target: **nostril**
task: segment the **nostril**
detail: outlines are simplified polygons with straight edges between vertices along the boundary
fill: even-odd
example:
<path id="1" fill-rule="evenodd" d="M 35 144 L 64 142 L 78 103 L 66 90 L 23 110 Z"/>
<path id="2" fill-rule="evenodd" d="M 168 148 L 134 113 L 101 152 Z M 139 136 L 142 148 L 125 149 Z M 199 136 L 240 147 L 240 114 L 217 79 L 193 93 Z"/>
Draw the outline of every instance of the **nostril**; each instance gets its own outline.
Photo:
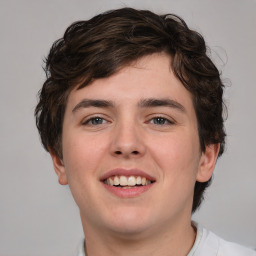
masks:
<path id="1" fill-rule="evenodd" d="M 140 154 L 139 153 L 138 151 L 132 151 L 131 154 L 136 155 Z M 121 155 L 123 153 L 120 151 L 115 151 L 116 156 L 117 155 Z"/>

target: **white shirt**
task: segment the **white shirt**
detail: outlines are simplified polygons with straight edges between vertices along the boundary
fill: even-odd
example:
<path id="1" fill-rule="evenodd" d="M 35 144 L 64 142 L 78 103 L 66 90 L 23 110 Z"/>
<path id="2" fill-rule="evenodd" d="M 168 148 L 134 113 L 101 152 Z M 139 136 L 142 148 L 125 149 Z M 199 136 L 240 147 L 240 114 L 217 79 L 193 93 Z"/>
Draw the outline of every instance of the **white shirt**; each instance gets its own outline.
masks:
<path id="1" fill-rule="evenodd" d="M 216 235 L 210 231 L 207 230 L 199 225 L 195 223 L 194 223 L 197 227 L 197 234 L 195 242 L 192 248 L 187 256 L 256 256 L 256 251 L 254 251 L 238 244 L 226 241 Z M 77 256 L 87 256 L 85 255 L 84 246 L 84 239 L 79 246 L 79 250 Z"/>
<path id="2" fill-rule="evenodd" d="M 197 229 L 197 234 L 195 242 L 192 248 L 187 256 L 256 256 L 256 251 L 254 251 L 238 244 L 226 241 L 216 235 L 210 231 L 207 230 L 199 225 L 195 223 L 194 224 L 196 225 Z"/>

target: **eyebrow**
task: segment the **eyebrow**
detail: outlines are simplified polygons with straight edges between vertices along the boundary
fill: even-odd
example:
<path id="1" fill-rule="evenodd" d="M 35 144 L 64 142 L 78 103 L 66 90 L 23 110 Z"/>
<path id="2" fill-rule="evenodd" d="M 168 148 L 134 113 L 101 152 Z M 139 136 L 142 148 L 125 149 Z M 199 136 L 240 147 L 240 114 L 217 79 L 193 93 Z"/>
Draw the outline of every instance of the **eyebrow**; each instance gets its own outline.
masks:
<path id="1" fill-rule="evenodd" d="M 73 109 L 72 112 L 76 112 L 78 110 L 82 108 L 94 107 L 105 108 L 114 107 L 114 103 L 111 101 L 106 100 L 88 99 L 84 99 L 76 105 Z"/>
<path id="2" fill-rule="evenodd" d="M 170 107 L 178 110 L 182 112 L 186 112 L 184 106 L 182 105 L 178 102 L 172 99 L 166 98 L 168 99 L 162 99 L 150 98 L 148 99 L 143 99 L 138 103 L 138 107 L 142 108 L 159 107 Z M 73 109 L 72 111 L 73 113 L 77 111 L 82 108 L 96 107 L 101 108 L 107 108 L 114 107 L 115 105 L 112 101 L 96 99 L 84 99 L 78 103 Z"/>
<path id="3" fill-rule="evenodd" d="M 178 102 L 172 99 L 167 98 L 161 99 L 150 98 L 148 99 L 144 99 L 139 102 L 138 106 L 143 108 L 156 107 L 170 107 L 178 110 L 182 112 L 186 112 L 184 106 Z"/>

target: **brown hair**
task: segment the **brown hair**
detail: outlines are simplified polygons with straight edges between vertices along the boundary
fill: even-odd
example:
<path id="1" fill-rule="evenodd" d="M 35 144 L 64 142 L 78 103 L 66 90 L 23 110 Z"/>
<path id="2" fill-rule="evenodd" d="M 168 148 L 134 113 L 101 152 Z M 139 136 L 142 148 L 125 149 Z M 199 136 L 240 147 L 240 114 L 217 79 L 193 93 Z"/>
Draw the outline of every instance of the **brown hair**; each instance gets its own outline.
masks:
<path id="1" fill-rule="evenodd" d="M 106 12 L 96 16 L 87 21 L 78 21 L 68 27 L 63 37 L 54 43 L 46 60 L 45 70 L 47 78 L 39 94 L 39 101 L 35 110 L 36 122 L 41 138 L 42 143 L 47 151 L 52 150 L 58 157 L 62 158 L 62 129 L 64 114 L 68 96 L 71 90 L 80 83 L 79 90 L 96 79 L 110 76 L 125 66 L 143 56 L 159 52 L 164 52 L 171 56 L 171 67 L 175 75 L 192 95 L 198 122 L 198 129 L 201 149 L 204 153 L 206 145 L 220 143 L 219 157 L 223 152 L 225 141 L 225 134 L 222 115 L 224 105 L 222 97 L 224 87 L 218 70 L 207 55 L 207 49 L 203 37 L 198 33 L 189 29 L 184 21 L 179 17 L 172 14 L 158 15 L 146 10 L 137 10 L 130 8 L 124 8 Z M 204 183 L 196 182 L 194 191 L 193 212 L 198 208 L 202 200 L 204 190 L 211 183 L 209 181 Z"/>

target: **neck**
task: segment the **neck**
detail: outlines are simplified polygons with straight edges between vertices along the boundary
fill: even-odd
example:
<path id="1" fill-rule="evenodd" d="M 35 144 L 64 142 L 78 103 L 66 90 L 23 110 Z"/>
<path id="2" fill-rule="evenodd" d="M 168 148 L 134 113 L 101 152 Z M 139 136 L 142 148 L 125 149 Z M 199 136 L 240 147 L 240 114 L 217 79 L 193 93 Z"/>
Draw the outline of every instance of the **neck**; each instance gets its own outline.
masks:
<path id="1" fill-rule="evenodd" d="M 186 256 L 194 244 L 196 233 L 189 220 L 187 223 L 182 223 L 183 225 L 176 223 L 173 225 L 166 228 L 165 230 L 161 229 L 152 230 L 138 234 L 123 234 L 101 230 L 100 231 L 94 228 L 90 228 L 90 226 L 83 222 L 86 240 L 86 256 L 126 256 L 130 255 L 137 256 L 156 256 L 160 255 L 165 256 Z"/>

